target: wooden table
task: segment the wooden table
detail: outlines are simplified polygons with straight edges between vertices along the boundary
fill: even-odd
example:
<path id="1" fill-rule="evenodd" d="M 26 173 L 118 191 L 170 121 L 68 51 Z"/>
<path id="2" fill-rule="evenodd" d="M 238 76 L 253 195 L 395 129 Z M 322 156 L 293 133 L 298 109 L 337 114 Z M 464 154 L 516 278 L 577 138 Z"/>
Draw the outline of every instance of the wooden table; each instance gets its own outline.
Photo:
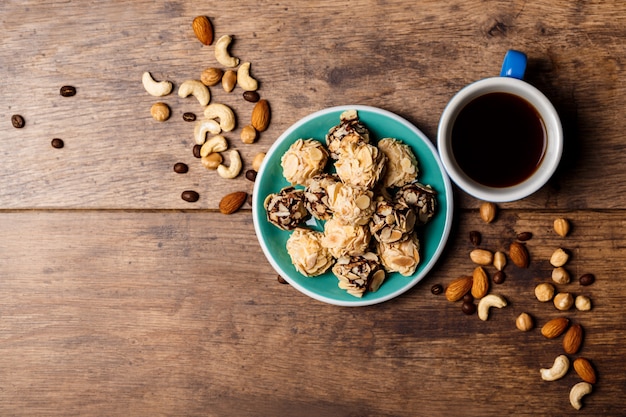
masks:
<path id="1" fill-rule="evenodd" d="M 625 308 L 626 178 L 624 145 L 626 88 L 626 5 L 620 1 L 350 1 L 231 2 L 163 1 L 109 2 L 9 0 L 0 5 L 0 92 L 0 152 L 3 170 L 0 193 L 0 415 L 201 416 L 618 416 L 626 414 Z M 222 196 L 235 190 L 251 192 L 253 184 L 242 175 L 228 181 L 205 169 L 192 154 L 194 125 L 182 120 L 182 113 L 203 111 L 193 97 L 182 99 L 174 93 L 161 99 L 146 94 L 140 81 L 144 70 L 178 85 L 216 63 L 212 46 L 203 46 L 192 33 L 191 22 L 196 15 L 209 15 L 217 36 L 235 35 L 230 53 L 252 63 L 252 74 L 262 82 L 259 93 L 271 103 L 271 126 L 250 146 L 237 139 L 253 108 L 237 90 L 230 94 L 212 86 L 213 100 L 236 108 L 239 127 L 228 137 L 243 157 L 245 171 L 256 153 L 267 150 L 280 133 L 303 116 L 333 105 L 362 104 L 384 108 L 410 120 L 434 141 L 440 112 L 456 90 L 477 79 L 497 75 L 504 53 L 512 47 L 528 53 L 527 80 L 552 99 L 563 120 L 567 148 L 559 170 L 547 187 L 520 202 L 500 204 L 497 221 L 485 225 L 478 216 L 478 201 L 456 190 L 454 227 L 443 257 L 426 279 L 397 299 L 369 307 L 343 308 L 318 302 L 279 282 L 256 241 L 249 205 L 229 217 L 216 210 Z M 431 287 L 471 272 L 469 231 L 481 231 L 484 249 L 506 250 L 519 232 L 531 231 L 529 270 L 506 265 L 507 281 L 493 288 L 509 300 L 509 307 L 494 312 L 487 322 L 462 314 L 459 304 L 431 294 Z M 543 382 L 538 372 L 562 352 L 561 339 L 547 340 L 539 332 L 545 321 L 563 315 L 584 327 L 584 344 L 578 355 L 592 360 L 599 378 L 580 411 L 573 410 L 568 398 L 570 387 L 581 380 L 572 369 L 561 381 Z M 534 285 L 550 280 L 549 256 L 558 246 L 570 250 L 572 283 L 558 289 L 591 297 L 593 310 L 561 312 L 534 299 Z M 149 107 L 158 100 L 168 103 L 173 116 L 162 124 L 151 119 Z M 515 318 L 524 310 L 535 317 L 536 328 L 524 334 L 515 328 Z M 564 239 L 554 233 L 551 222 L 560 216 L 571 220 L 572 232 Z M 201 194 L 197 203 L 184 202 L 179 195 L 188 188 Z M 584 288 L 576 282 L 583 273 L 595 273 L 596 283 Z M 25 128 L 15 129 L 9 121 L 14 113 L 24 116 Z M 187 162 L 190 171 L 182 176 L 172 171 L 175 162 Z M 60 86 L 75 85 L 76 96 L 61 97 Z M 65 147 L 57 150 L 50 145 L 52 137 L 64 139 Z"/>

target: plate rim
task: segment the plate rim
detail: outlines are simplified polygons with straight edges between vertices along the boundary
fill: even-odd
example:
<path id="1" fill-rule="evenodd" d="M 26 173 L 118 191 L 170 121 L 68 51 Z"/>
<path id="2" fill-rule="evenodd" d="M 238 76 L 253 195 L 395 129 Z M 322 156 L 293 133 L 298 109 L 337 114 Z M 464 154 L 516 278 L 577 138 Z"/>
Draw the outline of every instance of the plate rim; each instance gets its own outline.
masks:
<path id="1" fill-rule="evenodd" d="M 347 307 L 358 307 L 379 304 L 397 297 L 408 291 L 425 278 L 439 260 L 446 246 L 450 235 L 453 219 L 454 205 L 452 183 L 443 165 L 437 149 L 429 137 L 413 124 L 401 116 L 384 109 L 367 105 L 339 105 L 318 110 L 299 119 L 287 128 L 274 142 L 269 148 L 259 169 L 259 173 L 263 172 L 270 158 L 286 137 L 308 122 L 326 114 L 348 110 L 362 111 L 376 113 L 394 120 L 414 132 L 419 139 L 428 147 L 440 171 L 444 185 L 447 205 L 443 231 L 438 245 L 432 256 L 417 276 L 413 277 L 411 281 L 397 290 L 384 296 L 373 299 L 360 299 L 355 297 L 354 301 L 337 300 L 314 292 L 294 281 L 289 277 L 272 257 L 269 249 L 261 237 L 260 225 L 256 213 L 260 212 L 257 206 L 257 197 L 253 198 L 252 211 L 253 223 L 257 239 L 266 259 L 277 273 L 298 291 L 318 301 L 333 305 Z M 257 196 L 261 181 L 255 181 L 252 195 Z"/>

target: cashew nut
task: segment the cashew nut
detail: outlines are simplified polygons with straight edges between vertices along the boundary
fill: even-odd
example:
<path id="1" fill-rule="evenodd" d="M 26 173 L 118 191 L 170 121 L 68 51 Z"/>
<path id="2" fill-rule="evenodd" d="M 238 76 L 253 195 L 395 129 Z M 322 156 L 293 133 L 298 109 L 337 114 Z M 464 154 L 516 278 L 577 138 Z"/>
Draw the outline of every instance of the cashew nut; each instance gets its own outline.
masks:
<path id="1" fill-rule="evenodd" d="M 477 308 L 478 316 L 481 320 L 485 321 L 488 319 L 489 309 L 491 307 L 501 308 L 507 305 L 507 301 L 502 296 L 495 294 L 488 294 L 479 301 Z"/>
<path id="2" fill-rule="evenodd" d="M 553 364 L 551 368 L 544 368 L 540 369 L 541 378 L 546 381 L 554 381 L 559 379 L 563 377 L 568 371 L 570 362 L 566 355 L 558 355 L 555 359 Z"/>
<path id="3" fill-rule="evenodd" d="M 219 119 L 219 124 L 223 132 L 229 132 L 235 128 L 235 116 L 233 110 L 229 107 L 223 104 L 219 103 L 212 103 L 205 108 L 204 113 L 205 118 L 210 119 Z"/>
<path id="4" fill-rule="evenodd" d="M 190 94 L 196 97 L 201 106 L 205 106 L 209 104 L 210 98 L 210 94 L 209 90 L 201 81 L 195 80 L 187 80 L 181 84 L 178 90 L 179 97 L 184 98 L 189 96 Z"/>
<path id="5" fill-rule="evenodd" d="M 569 396 L 571 405 L 577 410 L 583 407 L 581 401 L 584 396 L 592 392 L 592 385 L 587 382 L 579 382 L 572 387 L 570 391 L 570 395 Z"/>
<path id="6" fill-rule="evenodd" d="M 227 67 L 236 67 L 239 63 L 239 59 L 235 57 L 230 56 L 228 49 L 229 46 L 232 41 L 232 37 L 228 35 L 224 35 L 218 39 L 215 45 L 215 56 L 218 62 L 223 65 Z"/>
<path id="7" fill-rule="evenodd" d="M 223 178 L 229 179 L 234 178 L 239 174 L 242 168 L 242 162 L 238 150 L 231 150 L 229 154 L 230 160 L 230 166 L 226 166 L 222 164 L 219 165 L 217 169 L 218 174 Z"/>
<path id="8" fill-rule="evenodd" d="M 146 71 L 143 74 L 142 79 L 142 83 L 145 89 L 150 95 L 158 97 L 168 95 L 171 91 L 173 86 L 171 82 L 165 80 L 158 82 L 153 79 L 150 73 Z"/>
<path id="9" fill-rule="evenodd" d="M 250 76 L 250 66 L 251 66 L 250 62 L 245 62 L 238 68 L 237 73 L 237 84 L 245 91 L 256 91 L 258 88 L 258 84 L 257 80 Z"/>
<path id="10" fill-rule="evenodd" d="M 201 145 L 205 142 L 207 133 L 210 133 L 216 135 L 221 132 L 221 128 L 218 122 L 212 119 L 205 119 L 207 120 L 202 120 L 196 123 L 194 130 L 194 137 L 196 144 Z"/>
<path id="11" fill-rule="evenodd" d="M 228 145 L 225 137 L 221 135 L 218 135 L 211 138 L 204 143 L 200 150 L 200 154 L 202 158 L 212 153 L 218 152 L 222 152 L 228 149 Z"/>

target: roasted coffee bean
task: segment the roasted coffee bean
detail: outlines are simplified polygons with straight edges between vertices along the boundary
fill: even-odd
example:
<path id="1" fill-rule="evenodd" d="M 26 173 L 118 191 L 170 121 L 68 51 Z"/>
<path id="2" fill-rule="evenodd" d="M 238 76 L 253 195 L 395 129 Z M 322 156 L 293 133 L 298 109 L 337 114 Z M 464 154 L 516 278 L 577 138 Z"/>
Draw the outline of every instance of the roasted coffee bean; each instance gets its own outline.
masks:
<path id="1" fill-rule="evenodd" d="M 193 156 L 197 158 L 201 158 L 201 145 L 195 144 L 192 151 L 193 152 Z"/>
<path id="2" fill-rule="evenodd" d="M 277 276 L 277 281 L 281 284 L 288 284 L 288 283 L 282 276 L 278 275 Z"/>
<path id="3" fill-rule="evenodd" d="M 23 128 L 25 124 L 25 120 L 24 119 L 21 115 L 16 114 L 11 117 L 11 120 L 13 127 L 18 128 Z"/>
<path id="4" fill-rule="evenodd" d="M 60 95 L 64 97 L 70 97 L 75 95 L 76 93 L 76 88 L 72 86 L 66 85 L 67 86 L 62 86 L 60 89 Z"/>
<path id="5" fill-rule="evenodd" d="M 434 284 L 431 288 L 431 293 L 435 295 L 439 295 L 443 293 L 444 289 L 442 285 L 440 284 Z"/>
<path id="6" fill-rule="evenodd" d="M 499 271 L 495 272 L 492 278 L 493 282 L 496 284 L 501 284 L 505 281 L 506 277 L 505 273 L 502 271 Z"/>
<path id="7" fill-rule="evenodd" d="M 482 238 L 481 233 L 477 231 L 470 231 L 469 236 L 470 241 L 472 245 L 477 246 L 479 246 L 481 242 Z"/>
<path id="8" fill-rule="evenodd" d="M 475 313 L 476 311 L 476 305 L 472 302 L 463 302 L 461 309 L 466 315 L 471 315 Z"/>
<path id="9" fill-rule="evenodd" d="M 243 98 L 247 101 L 256 103 L 257 102 L 260 100 L 260 96 L 258 92 L 254 91 L 245 91 L 243 94 Z"/>
<path id="10" fill-rule="evenodd" d="M 246 171 L 245 176 L 247 179 L 253 182 L 256 180 L 257 173 L 255 170 L 251 169 Z"/>
<path id="11" fill-rule="evenodd" d="M 532 237 L 532 233 L 530 232 L 522 232 L 517 235 L 517 239 L 520 241 L 527 241 L 531 239 Z"/>
<path id="12" fill-rule="evenodd" d="M 196 120 L 196 115 L 193 113 L 189 112 L 185 112 L 182 116 L 183 120 L 187 122 L 192 122 Z"/>
<path id="13" fill-rule="evenodd" d="M 187 164 L 180 162 L 179 162 L 175 164 L 173 168 L 176 173 L 183 174 L 188 172 L 188 168 Z"/>
<path id="14" fill-rule="evenodd" d="M 585 274 L 583 274 L 579 279 L 579 281 L 580 285 L 587 286 L 593 284 L 595 281 L 595 277 L 593 274 L 587 273 Z"/>
<path id="15" fill-rule="evenodd" d="M 462 301 L 465 303 L 472 303 L 474 300 L 474 298 L 472 294 L 468 293 L 463 296 Z"/>
<path id="16" fill-rule="evenodd" d="M 64 147 L 64 142 L 62 139 L 58 138 L 54 138 L 51 142 L 52 147 L 59 149 Z"/>
<path id="17" fill-rule="evenodd" d="M 186 190 L 182 192 L 181 197 L 184 201 L 190 202 L 194 202 L 198 201 L 199 197 L 199 195 L 196 191 L 190 190 Z"/>

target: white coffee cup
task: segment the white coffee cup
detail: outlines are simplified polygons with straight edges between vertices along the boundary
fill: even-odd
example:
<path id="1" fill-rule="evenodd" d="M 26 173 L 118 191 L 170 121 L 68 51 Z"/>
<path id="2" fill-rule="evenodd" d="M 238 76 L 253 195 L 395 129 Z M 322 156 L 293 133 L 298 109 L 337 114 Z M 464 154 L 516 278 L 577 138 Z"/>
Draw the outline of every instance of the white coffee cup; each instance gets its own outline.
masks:
<path id="1" fill-rule="evenodd" d="M 438 129 L 437 146 L 443 165 L 453 182 L 464 191 L 478 199 L 494 202 L 508 202 L 522 199 L 539 190 L 553 175 L 559 164 L 563 149 L 563 132 L 559 116 L 551 102 L 537 88 L 522 80 L 526 66 L 526 55 L 518 51 L 511 50 L 506 53 L 500 76 L 479 80 L 463 88 L 449 101 L 441 116 Z M 543 132 L 543 142 L 539 142 L 539 130 L 542 126 Z M 528 137 L 528 143 L 523 142 Z"/>

